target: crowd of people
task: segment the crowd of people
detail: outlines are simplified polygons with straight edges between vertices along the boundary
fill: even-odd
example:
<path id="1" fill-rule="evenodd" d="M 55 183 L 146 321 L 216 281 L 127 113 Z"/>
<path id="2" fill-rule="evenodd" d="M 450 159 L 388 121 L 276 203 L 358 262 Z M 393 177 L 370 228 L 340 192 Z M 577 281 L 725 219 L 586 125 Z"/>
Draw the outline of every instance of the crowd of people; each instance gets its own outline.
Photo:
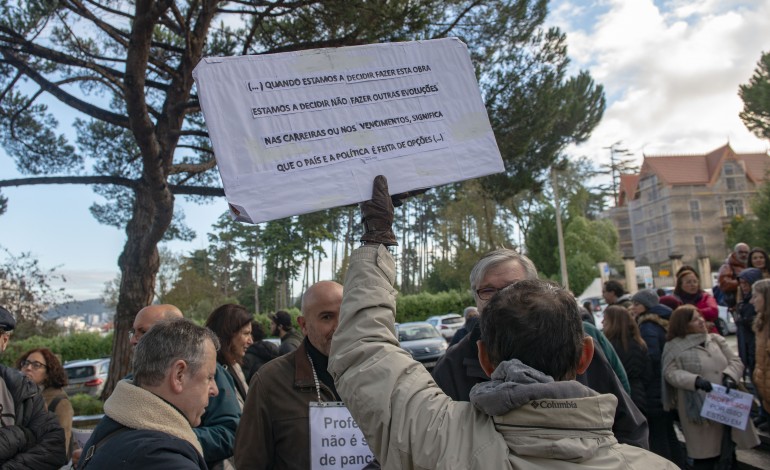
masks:
<path id="1" fill-rule="evenodd" d="M 751 339 L 743 329 L 744 350 L 739 357 L 712 328 L 717 312 L 716 299 L 701 288 L 698 272 L 687 265 L 677 272 L 674 294 L 660 296 L 650 289 L 628 295 L 618 281 L 607 281 L 603 291 L 607 304 L 602 331 L 569 292 L 554 283 L 540 280 L 533 262 L 512 249 L 497 249 L 483 256 L 468 275 L 476 305 L 465 310 L 466 324 L 431 372 L 400 347 L 395 332 L 395 262 L 388 248 L 397 244 L 393 230 L 393 201 L 383 177 L 375 178 L 372 199 L 361 204 L 364 226 L 363 245 L 352 253 L 344 285 L 321 280 L 303 292 L 297 324 L 286 310 L 270 315 L 272 334 L 280 338 L 280 347 L 265 340 L 266 333 L 244 306 L 228 304 L 214 308 L 203 327 L 189 320 L 173 305 L 150 305 L 137 313 L 128 338 L 133 348 L 131 372 L 104 403 L 104 415 L 81 450 L 75 448 L 71 434 L 72 407 L 63 391 L 67 376 L 55 354 L 47 349 L 32 349 L 18 359 L 17 370 L 2 368 L 0 448 L 0 468 L 59 468 L 71 456 L 73 468 L 212 469 L 313 469 L 311 442 L 321 430 L 310 425 L 312 408 L 319 406 L 343 406 L 364 436 L 372 457 L 354 468 L 419 469 L 458 468 L 557 468 L 655 469 L 735 467 L 735 448 L 757 444 L 753 426 L 742 432 L 700 417 L 698 410 L 713 383 L 735 388 L 753 374 L 756 390 L 765 398 L 770 390 L 770 279 L 766 279 L 767 256 L 724 275 L 736 284 L 734 311 L 740 325 L 750 321 Z M 0 309 L 0 349 L 4 349 L 14 324 L 11 313 Z M 675 432 L 674 421 L 679 421 L 687 446 L 683 449 Z M 757 352 L 749 355 L 748 340 Z"/>

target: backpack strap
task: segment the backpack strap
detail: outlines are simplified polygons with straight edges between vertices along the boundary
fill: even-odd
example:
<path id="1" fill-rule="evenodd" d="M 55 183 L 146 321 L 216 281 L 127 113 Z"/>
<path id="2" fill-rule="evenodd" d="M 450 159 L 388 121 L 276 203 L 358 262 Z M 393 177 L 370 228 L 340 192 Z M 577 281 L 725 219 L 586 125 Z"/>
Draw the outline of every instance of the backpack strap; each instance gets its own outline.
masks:
<path id="1" fill-rule="evenodd" d="M 124 432 L 131 430 L 132 429 L 127 427 L 123 426 L 122 427 L 111 432 L 105 436 L 98 442 L 96 444 L 92 444 L 87 450 L 83 459 L 83 465 L 79 468 L 83 469 L 87 466 L 92 457 L 94 456 L 95 452 L 111 439 L 116 436 Z"/>
<path id="2" fill-rule="evenodd" d="M 48 411 L 51 412 L 55 412 L 55 410 L 58 405 L 62 399 L 61 395 L 60 397 L 55 397 L 50 403 L 48 407 Z"/>

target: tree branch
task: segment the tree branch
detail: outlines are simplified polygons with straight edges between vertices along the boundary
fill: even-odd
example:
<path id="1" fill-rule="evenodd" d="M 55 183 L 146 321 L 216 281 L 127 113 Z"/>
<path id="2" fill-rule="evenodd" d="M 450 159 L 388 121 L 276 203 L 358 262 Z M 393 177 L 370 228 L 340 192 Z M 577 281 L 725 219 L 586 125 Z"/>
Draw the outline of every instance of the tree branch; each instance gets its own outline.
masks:
<path id="1" fill-rule="evenodd" d="M 139 181 L 133 179 L 115 176 L 60 176 L 42 177 L 22 178 L 7 180 L 0 180 L 0 187 L 13 187 L 35 185 L 62 184 L 105 185 L 115 185 L 134 189 L 138 187 Z M 216 187 L 177 185 L 169 184 L 168 186 L 171 192 L 176 195 L 188 195 L 209 196 L 213 197 L 220 196 L 224 196 L 224 189 Z"/>

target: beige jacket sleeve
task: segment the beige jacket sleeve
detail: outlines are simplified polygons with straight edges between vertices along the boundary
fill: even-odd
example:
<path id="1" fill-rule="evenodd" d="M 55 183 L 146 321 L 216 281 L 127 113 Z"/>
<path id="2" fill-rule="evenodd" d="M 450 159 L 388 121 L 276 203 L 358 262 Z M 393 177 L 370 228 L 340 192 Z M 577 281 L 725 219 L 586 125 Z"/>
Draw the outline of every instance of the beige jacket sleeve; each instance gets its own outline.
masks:
<path id="1" fill-rule="evenodd" d="M 333 337 L 329 367 L 339 392 L 368 441 L 370 447 L 384 469 L 420 469 L 453 468 L 473 469 L 478 467 L 501 469 L 509 468 L 507 445 L 500 434 L 496 432 L 490 417 L 473 409 L 470 403 L 454 402 L 439 389 L 425 368 L 400 347 L 395 334 L 396 293 L 392 286 L 395 279 L 395 262 L 385 246 L 364 246 L 353 253 L 345 282 L 340 323 Z"/>

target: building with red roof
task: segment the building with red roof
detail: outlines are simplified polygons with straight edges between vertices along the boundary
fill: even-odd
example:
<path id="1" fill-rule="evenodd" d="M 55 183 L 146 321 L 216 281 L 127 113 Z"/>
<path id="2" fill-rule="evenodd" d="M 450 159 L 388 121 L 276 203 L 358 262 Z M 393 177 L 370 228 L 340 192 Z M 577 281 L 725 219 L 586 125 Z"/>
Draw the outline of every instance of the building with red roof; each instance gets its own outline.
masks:
<path id="1" fill-rule="evenodd" d="M 670 254 L 680 254 L 684 263 L 694 264 L 698 258 L 707 257 L 717 260 L 723 259 L 729 251 L 725 239 L 725 228 L 735 216 L 746 216 L 751 214 L 750 201 L 762 184 L 767 181 L 770 168 L 770 156 L 767 152 L 738 154 L 727 144 L 706 154 L 694 155 L 645 155 L 639 174 L 621 175 L 617 206 L 610 210 L 610 216 L 618 228 L 621 252 L 626 256 L 633 256 L 637 263 L 661 267 L 669 262 Z"/>

